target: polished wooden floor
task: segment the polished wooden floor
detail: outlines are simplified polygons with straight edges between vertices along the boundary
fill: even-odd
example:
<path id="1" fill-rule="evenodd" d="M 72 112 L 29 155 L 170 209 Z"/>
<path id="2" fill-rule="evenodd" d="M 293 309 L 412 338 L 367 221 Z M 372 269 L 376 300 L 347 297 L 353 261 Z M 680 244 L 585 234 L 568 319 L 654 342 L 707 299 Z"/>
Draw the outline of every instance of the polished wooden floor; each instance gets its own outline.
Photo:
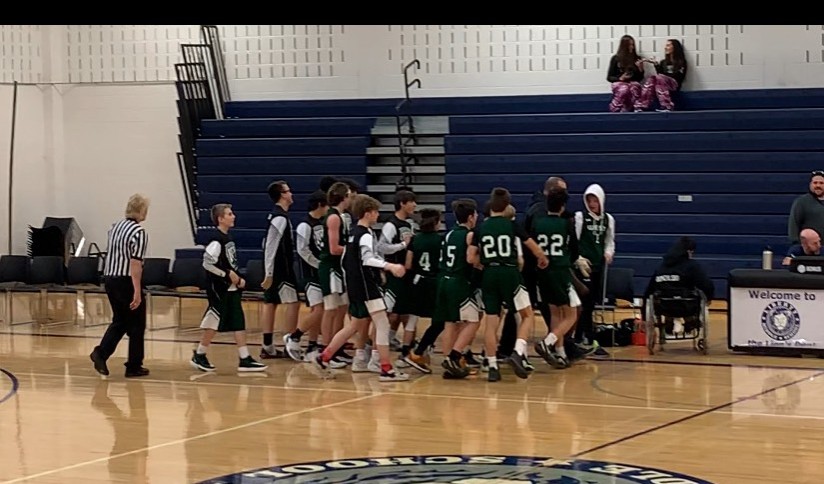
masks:
<path id="1" fill-rule="evenodd" d="M 241 376 L 234 371 L 237 350 L 230 344 L 215 344 L 210 355 L 219 370 L 215 375 L 196 372 L 187 365 L 198 332 L 177 328 L 148 330 L 146 348 L 150 377 L 126 381 L 121 373 L 126 340 L 110 362 L 111 376 L 102 380 L 94 371 L 87 356 L 105 329 L 105 305 L 89 297 L 76 311 L 72 298 L 51 297 L 47 309 L 53 320 L 78 318 L 77 323 L 9 325 L 8 314 L 0 329 L 0 482 L 64 483 L 69 482 L 179 483 L 200 481 L 254 469 L 300 463 L 371 457 L 430 455 L 532 456 L 612 462 L 675 473 L 714 483 L 774 482 L 819 483 L 824 472 L 821 437 L 824 432 L 824 360 L 733 355 L 726 350 L 725 316 L 714 313 L 710 356 L 696 354 L 689 344 L 671 345 L 666 352 L 650 357 L 642 346 L 611 349 L 613 358 L 605 361 L 584 361 L 565 371 L 552 370 L 536 357 L 537 371 L 524 382 L 505 369 L 503 382 L 442 380 L 439 369 L 431 376 L 414 375 L 411 382 L 382 384 L 373 375 L 342 372 L 334 381 L 319 380 L 306 365 L 277 360 L 266 373 Z M 189 300 L 180 306 L 173 301 L 156 302 L 152 327 L 196 325 L 200 302 Z M 13 320 L 26 319 L 26 311 L 37 304 L 24 300 L 14 302 Z M 257 309 L 250 304 L 246 312 L 253 328 Z M 694 481 L 663 479 L 644 482 L 677 483 Z"/>

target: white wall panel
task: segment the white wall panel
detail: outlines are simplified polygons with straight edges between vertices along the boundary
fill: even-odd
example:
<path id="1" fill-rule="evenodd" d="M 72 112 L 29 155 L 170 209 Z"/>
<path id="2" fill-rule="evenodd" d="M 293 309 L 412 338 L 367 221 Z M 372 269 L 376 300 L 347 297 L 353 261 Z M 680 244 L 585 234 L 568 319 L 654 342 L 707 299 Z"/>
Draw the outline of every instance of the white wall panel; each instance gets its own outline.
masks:
<path id="1" fill-rule="evenodd" d="M 41 81 L 42 77 L 41 36 L 41 28 L 37 25 L 0 25 L 0 82 L 6 83 L 15 82 L 35 83 Z"/>

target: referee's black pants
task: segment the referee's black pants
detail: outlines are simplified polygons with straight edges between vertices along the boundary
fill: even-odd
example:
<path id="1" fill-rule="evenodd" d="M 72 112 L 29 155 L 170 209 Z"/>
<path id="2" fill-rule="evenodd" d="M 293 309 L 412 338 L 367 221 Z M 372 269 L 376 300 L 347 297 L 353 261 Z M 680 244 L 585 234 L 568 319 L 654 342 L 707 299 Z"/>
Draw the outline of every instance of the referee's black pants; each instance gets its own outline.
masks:
<path id="1" fill-rule="evenodd" d="M 134 310 L 129 308 L 134 296 L 134 291 L 131 277 L 110 277 L 105 279 L 105 288 L 113 313 L 113 319 L 96 350 L 105 361 L 113 354 L 124 335 L 129 335 L 129 345 L 128 358 L 125 364 L 127 370 L 139 370 L 142 366 L 144 355 L 144 337 L 146 325 L 146 307 L 145 298 L 142 296 L 140 306 Z"/>

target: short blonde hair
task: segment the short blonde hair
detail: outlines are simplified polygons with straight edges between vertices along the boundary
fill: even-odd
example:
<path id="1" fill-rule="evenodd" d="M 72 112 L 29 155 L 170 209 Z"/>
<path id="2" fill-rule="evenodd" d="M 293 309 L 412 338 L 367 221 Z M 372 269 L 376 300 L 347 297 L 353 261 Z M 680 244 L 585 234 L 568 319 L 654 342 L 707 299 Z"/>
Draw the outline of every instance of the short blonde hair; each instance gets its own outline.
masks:
<path id="1" fill-rule="evenodd" d="M 149 199 L 141 194 L 133 194 L 128 200 L 125 212 L 125 217 L 136 219 L 145 215 L 149 205 Z"/>

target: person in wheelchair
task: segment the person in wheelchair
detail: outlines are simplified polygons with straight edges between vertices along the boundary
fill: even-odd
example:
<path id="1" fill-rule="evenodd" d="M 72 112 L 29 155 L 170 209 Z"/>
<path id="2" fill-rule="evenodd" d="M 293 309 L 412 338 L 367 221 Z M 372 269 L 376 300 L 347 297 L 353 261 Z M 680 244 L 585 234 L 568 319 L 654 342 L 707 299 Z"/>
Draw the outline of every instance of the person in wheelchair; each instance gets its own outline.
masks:
<path id="1" fill-rule="evenodd" d="M 651 278 L 644 295 L 644 306 L 642 314 L 646 315 L 646 305 L 650 296 L 654 296 L 653 315 L 664 316 L 666 333 L 671 335 L 681 333 L 688 334 L 700 328 L 701 306 L 701 295 L 705 297 L 708 305 L 714 295 L 714 285 L 698 261 L 692 259 L 696 249 L 696 243 L 692 238 L 684 236 L 677 241 L 664 256 L 662 263 Z M 676 326 L 676 317 L 684 320 L 683 327 Z"/>

